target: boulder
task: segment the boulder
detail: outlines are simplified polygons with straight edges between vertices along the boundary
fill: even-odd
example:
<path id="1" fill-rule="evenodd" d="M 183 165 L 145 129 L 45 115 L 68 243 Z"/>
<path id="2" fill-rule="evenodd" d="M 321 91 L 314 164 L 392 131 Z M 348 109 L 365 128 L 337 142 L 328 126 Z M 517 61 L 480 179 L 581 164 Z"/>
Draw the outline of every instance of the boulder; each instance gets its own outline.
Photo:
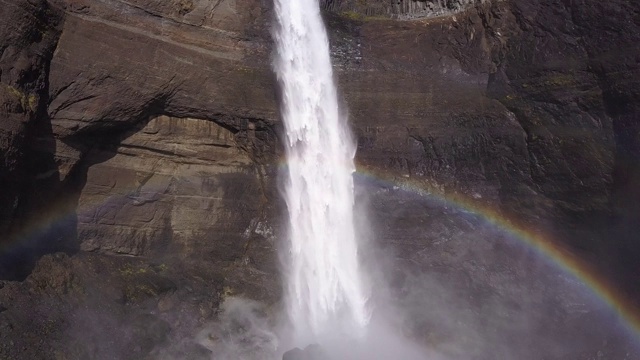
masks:
<path id="1" fill-rule="evenodd" d="M 329 359 L 324 352 L 321 347 L 317 344 L 311 344 L 304 348 L 305 349 L 295 348 L 288 351 L 283 354 L 282 360 L 327 360 Z"/>

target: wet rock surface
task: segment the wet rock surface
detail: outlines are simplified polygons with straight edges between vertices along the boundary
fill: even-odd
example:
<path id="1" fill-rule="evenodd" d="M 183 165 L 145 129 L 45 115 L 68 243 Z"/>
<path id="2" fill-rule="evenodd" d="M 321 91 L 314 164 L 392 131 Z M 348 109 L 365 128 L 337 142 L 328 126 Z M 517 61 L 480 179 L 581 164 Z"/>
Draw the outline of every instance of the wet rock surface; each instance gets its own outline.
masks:
<path id="1" fill-rule="evenodd" d="M 203 327 L 215 317 L 222 299 L 233 291 L 222 275 L 205 263 L 164 262 L 160 263 L 138 258 L 100 255 L 85 253 L 70 257 L 61 253 L 44 256 L 29 277 L 23 282 L 8 282 L 2 290 L 0 301 L 4 309 L 0 314 L 1 337 L 0 356 L 4 359 L 130 359 L 185 358 L 203 356 L 211 352 L 193 340 L 194 331 Z"/>
<path id="2" fill-rule="evenodd" d="M 288 351 L 283 354 L 282 360 L 327 360 L 326 354 L 322 350 L 320 346 L 316 344 L 311 344 L 303 349 L 297 348 Z"/>
<path id="3" fill-rule="evenodd" d="M 226 297 L 241 296 L 275 306 L 279 297 L 277 249 L 285 211 L 278 194 L 279 125 L 276 84 L 270 69 L 271 2 L 253 0 L 219 1 L 13 1 L 0 9 L 0 186 L 0 359 L 208 358 L 222 345 L 218 337 L 197 343 L 193 334 L 221 316 L 220 307 Z M 638 72 L 639 3 L 624 1 L 400 1 L 333 1 L 324 2 L 336 72 L 358 143 L 360 201 L 367 202 L 376 240 L 394 270 L 386 274 L 407 312 L 406 335 L 456 358 L 475 350 L 476 358 L 538 358 L 542 348 L 549 359 L 632 359 L 636 356 L 598 301 L 572 279 L 464 209 L 394 187 L 403 182 L 446 198 L 461 198 L 549 233 L 630 293 L 637 294 L 638 180 L 640 79 Z M 507 337 L 513 348 L 490 348 Z M 454 338 L 465 352 L 450 350 Z"/>

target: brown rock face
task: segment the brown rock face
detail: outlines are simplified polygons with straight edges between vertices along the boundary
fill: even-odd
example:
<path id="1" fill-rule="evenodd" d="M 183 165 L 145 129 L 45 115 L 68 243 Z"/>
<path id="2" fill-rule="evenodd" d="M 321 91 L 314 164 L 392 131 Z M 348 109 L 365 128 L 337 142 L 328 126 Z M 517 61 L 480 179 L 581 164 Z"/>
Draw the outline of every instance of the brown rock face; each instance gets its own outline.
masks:
<path id="1" fill-rule="evenodd" d="M 19 258 L 24 267 L 9 266 L 6 271 L 22 277 L 30 266 L 28 259 L 40 253 L 64 249 L 78 249 L 87 230 L 82 228 L 77 238 L 76 216 L 87 216 L 76 212 L 77 204 L 86 201 L 79 193 L 85 187 L 92 196 L 95 189 L 120 179 L 108 180 L 118 171 L 104 173 L 104 169 L 118 169 L 118 165 L 87 171 L 90 166 L 116 154 L 119 143 L 157 116 L 164 114 L 181 118 L 195 117 L 203 130 L 207 121 L 225 131 L 230 144 L 202 143 L 202 147 L 229 148 L 244 152 L 247 161 L 231 164 L 225 162 L 229 156 L 223 152 L 189 148 L 188 144 L 166 144 L 170 149 L 157 149 L 169 157 L 176 146 L 204 153 L 199 166 L 216 163 L 214 173 L 225 173 L 227 183 L 244 183 L 232 180 L 242 162 L 245 174 L 252 173 L 254 185 L 262 183 L 256 166 L 274 155 L 275 140 L 272 123 L 275 118 L 274 88 L 269 70 L 254 67 L 266 58 L 266 32 L 261 10 L 251 1 L 225 1 L 216 3 L 200 2 L 112 3 L 73 2 L 57 4 L 54 9 L 65 16 L 61 32 L 52 32 L 51 43 L 56 45 L 55 52 L 32 67 L 44 85 L 38 91 L 46 93 L 40 106 L 39 94 L 19 96 L 22 90 L 7 85 L 4 90 L 15 89 L 8 99 L 23 103 L 19 109 L 25 108 L 25 119 L 29 119 L 29 106 L 40 109 L 38 120 L 43 124 L 22 147 L 19 121 L 7 122 L 7 175 L 8 188 L 5 214 L 2 218 L 5 234 L 12 223 L 9 239 L 4 241 L 12 258 Z M 140 237 L 133 236 L 121 241 L 121 249 L 139 247 Z M 129 214 L 110 224 L 116 226 L 137 226 L 136 217 L 132 223 L 122 222 Z M 21 153 L 29 153 L 30 168 L 20 165 Z M 131 171 L 157 171 L 150 167 L 137 169 L 134 165 L 127 165 Z M 18 200 L 19 189 L 13 183 L 19 184 L 26 194 Z M 2 80 L 14 81 L 8 69 Z M 154 226 L 152 238 L 157 237 L 161 227 Z M 44 18 L 51 26 L 57 26 L 53 19 Z M 134 142 L 130 148 L 148 147 Z M 170 221 L 159 213 L 157 221 Z M 211 188 L 218 186 L 218 180 L 212 180 Z M 190 156 L 184 153 L 175 153 L 175 157 Z M 133 176 L 133 182 L 146 180 Z M 10 62 L 8 49 L 4 55 Z M 155 140 L 140 138 L 142 142 Z M 94 187 L 94 178 L 100 178 Z"/>
<path id="2" fill-rule="evenodd" d="M 170 245 L 186 255 L 202 255 L 210 236 L 220 237 L 230 244 L 243 241 L 243 235 L 252 220 L 260 215 L 260 199 L 264 199 L 259 180 L 247 153 L 239 148 L 231 131 L 210 121 L 196 119 L 161 116 L 153 119 L 142 128 L 118 144 L 113 144 L 115 151 L 111 153 L 109 147 L 93 151 L 87 159 L 97 164 L 88 169 L 86 182 L 78 202 L 79 225 L 78 232 L 82 250 L 139 256 L 148 255 Z M 212 249 L 211 260 L 234 259 L 243 246 L 233 249 L 218 243 Z"/>
<path id="3" fill-rule="evenodd" d="M 608 241 L 612 221 L 620 224 L 620 232 L 630 234 L 629 217 L 638 218 L 638 209 L 613 194 L 635 194 L 626 184 L 636 171 L 630 161 L 637 148 L 637 125 L 637 111 L 638 69 L 635 43 L 639 37 L 636 3 L 589 1 L 568 5 L 558 1 L 479 2 L 454 17 L 407 22 L 387 21 L 374 17 L 342 15 L 352 21 L 328 18 L 333 29 L 334 59 L 341 71 L 339 75 L 352 120 L 359 136 L 359 162 L 394 177 L 409 177 L 412 181 L 499 206 L 508 214 L 542 224 L 580 250 L 616 264 L 621 255 L 616 248 L 628 235 L 616 235 L 617 241 Z M 348 2 L 332 2 L 339 13 Z M 370 1 L 368 6 L 386 6 L 384 1 Z M 597 21 L 605 13 L 606 21 Z"/>
<path id="4" fill-rule="evenodd" d="M 489 86 L 490 94 L 497 98 L 515 114 L 527 133 L 532 177 L 537 184 L 538 191 L 555 203 L 554 208 L 565 224 L 588 230 L 583 237 L 579 231 L 570 231 L 571 244 L 606 258 L 609 253 L 610 264 L 619 263 L 625 256 L 620 251 L 637 254 L 638 247 L 629 246 L 629 217 L 639 218 L 637 208 L 618 200 L 616 193 L 624 193 L 632 199 L 636 192 L 624 184 L 625 180 L 636 175 L 637 163 L 630 165 L 628 156 L 637 150 L 637 142 L 629 141 L 630 134 L 638 134 L 638 127 L 628 120 L 633 117 L 637 119 L 639 78 L 638 56 L 638 49 L 632 45 L 640 39 L 638 16 L 639 5 L 626 2 L 585 2 L 569 5 L 554 1 L 531 2 L 516 2 L 511 5 L 511 11 L 520 22 L 518 32 L 508 41 L 506 56 Z M 626 223 L 626 229 L 611 236 L 611 223 Z"/>

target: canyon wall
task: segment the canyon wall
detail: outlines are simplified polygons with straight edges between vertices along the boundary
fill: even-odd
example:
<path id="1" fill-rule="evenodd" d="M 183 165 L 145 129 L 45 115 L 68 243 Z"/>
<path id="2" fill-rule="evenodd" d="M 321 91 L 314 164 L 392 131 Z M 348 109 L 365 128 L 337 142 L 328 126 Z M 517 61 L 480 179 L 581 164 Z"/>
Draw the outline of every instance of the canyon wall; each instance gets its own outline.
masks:
<path id="1" fill-rule="evenodd" d="M 12 324 L 13 332 L 0 331 L 19 345 L 0 349 L 0 355 L 11 358 L 70 351 L 80 358 L 95 357 L 81 344 L 69 345 L 75 334 L 113 332 L 104 326 L 97 329 L 83 317 L 73 318 L 79 303 L 91 303 L 91 316 L 126 322 L 126 329 L 151 345 L 118 344 L 124 355 L 143 359 L 166 334 L 141 331 L 151 323 L 168 322 L 176 339 L 213 318 L 226 295 L 243 295 L 272 305 L 279 299 L 277 241 L 282 235 L 284 207 L 277 192 L 281 159 L 277 82 L 270 68 L 272 3 L 264 0 L 95 1 L 9 1 L 0 11 L 0 117 L 0 186 L 0 278 L 9 280 L 0 291 L 0 325 Z M 639 71 L 640 5 L 628 1 L 562 0 L 444 1 L 327 0 L 322 3 L 330 32 L 335 71 L 358 143 L 358 168 L 389 183 L 407 181 L 449 196 L 462 196 L 523 222 L 550 232 L 586 259 L 591 259 L 630 292 L 639 291 L 626 281 L 637 273 L 635 231 L 640 214 L 638 192 L 640 75 Z M 467 225 L 447 225 L 446 215 L 372 191 L 372 218 L 387 227 L 379 235 L 381 244 L 402 243 L 395 251 L 401 256 L 425 247 L 421 236 L 449 236 Z M 57 315 L 35 323 L 26 320 L 31 309 L 45 314 L 58 305 Z M 426 228 L 422 211 L 438 220 Z M 187 353 L 207 352 L 197 347 L 175 350 Z M 157 310 L 166 315 L 163 319 L 143 315 Z M 173 323 L 180 311 L 189 321 Z M 34 347 L 33 338 L 46 339 Z"/>

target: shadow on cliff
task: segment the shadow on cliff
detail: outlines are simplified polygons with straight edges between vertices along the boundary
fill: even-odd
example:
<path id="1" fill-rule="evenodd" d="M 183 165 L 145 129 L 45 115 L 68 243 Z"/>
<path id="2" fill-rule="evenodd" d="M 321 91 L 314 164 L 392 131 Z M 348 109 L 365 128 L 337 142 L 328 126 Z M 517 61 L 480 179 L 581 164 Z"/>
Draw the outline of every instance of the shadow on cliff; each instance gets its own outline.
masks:
<path id="1" fill-rule="evenodd" d="M 61 252 L 72 254 L 79 251 L 79 241 L 77 231 L 78 219 L 77 208 L 81 192 L 86 184 L 88 169 L 94 164 L 106 161 L 116 154 L 117 146 L 122 141 L 139 130 L 138 124 L 146 124 L 153 116 L 162 112 L 167 97 L 160 97 L 145 107 L 140 115 L 135 118 L 131 125 L 113 128 L 99 134 L 81 133 L 59 141 L 80 152 L 80 157 L 66 174 L 61 173 L 60 159 L 56 159 L 57 149 L 57 142 L 47 110 L 49 81 L 48 82 L 49 63 L 45 70 L 47 75 L 38 108 L 36 119 L 27 130 L 27 138 L 31 140 L 26 152 L 27 166 L 25 180 L 22 186 L 20 201 L 16 211 L 17 215 L 14 220 L 8 236 L 8 245 L 0 253 L 0 279 L 23 280 L 30 274 L 39 258 L 46 254 Z"/>
<path id="2" fill-rule="evenodd" d="M 0 253 L 0 278 L 15 280 L 22 280 L 30 274 L 38 259 L 43 255 L 60 251 L 70 253 L 77 251 L 76 236 L 77 216 L 74 211 L 78 200 L 77 188 L 82 185 L 81 177 L 76 168 L 72 170 L 64 180 L 60 180 L 60 172 L 54 156 L 56 152 L 56 141 L 53 134 L 50 120 L 46 113 L 46 101 L 40 103 L 38 120 L 28 129 L 28 138 L 30 142 L 26 151 L 26 174 L 14 220 L 8 236 L 8 245 Z"/>
<path id="3" fill-rule="evenodd" d="M 635 116 L 640 110 L 633 107 L 638 103 L 624 94 L 616 93 L 606 87 L 603 96 L 607 112 L 613 117 L 613 127 L 616 144 L 616 150 L 613 174 L 611 205 L 612 210 L 611 231 L 603 235 L 606 239 L 615 239 L 615 247 L 616 271 L 623 286 L 635 295 L 640 294 L 640 287 L 635 280 L 640 268 L 637 260 L 640 255 L 640 245 L 637 241 L 637 227 L 640 222 L 640 190 L 637 185 L 640 181 L 640 141 L 637 135 L 640 133 L 640 127 Z"/>
<path id="4" fill-rule="evenodd" d="M 54 157 L 56 144 L 53 133 L 50 119 L 47 113 L 50 63 L 60 32 L 59 26 L 62 18 L 59 9 L 43 3 L 37 7 L 37 15 L 30 19 L 42 30 L 33 38 L 28 34 L 24 52 L 36 49 L 39 56 L 25 57 L 19 53 L 8 56 L 9 69 L 7 78 L 15 83 L 16 89 L 22 89 L 22 107 L 29 116 L 24 129 L 24 142 L 23 159 L 20 165 L 22 170 L 15 210 L 4 238 L 0 243 L 0 279 L 22 280 L 30 273 L 39 257 L 45 254 L 58 251 L 72 251 L 74 245 L 68 240 L 74 238 L 74 215 L 57 217 L 52 211 L 56 206 L 62 211 L 66 210 L 67 201 L 61 201 L 65 192 L 65 186 L 59 179 L 60 173 Z"/>

